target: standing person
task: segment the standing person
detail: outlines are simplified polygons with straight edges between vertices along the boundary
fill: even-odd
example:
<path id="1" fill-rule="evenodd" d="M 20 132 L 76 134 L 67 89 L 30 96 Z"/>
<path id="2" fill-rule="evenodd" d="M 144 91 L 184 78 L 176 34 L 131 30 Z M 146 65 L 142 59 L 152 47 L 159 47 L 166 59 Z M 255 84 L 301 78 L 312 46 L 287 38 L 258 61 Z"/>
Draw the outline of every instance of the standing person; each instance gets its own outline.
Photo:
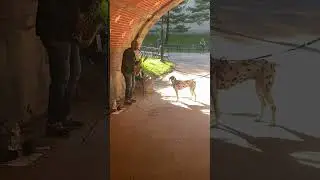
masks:
<path id="1" fill-rule="evenodd" d="M 206 45 L 206 42 L 204 38 L 202 38 L 200 42 L 200 45 L 202 49 L 203 54 L 204 53 Z"/>
<path id="2" fill-rule="evenodd" d="M 49 66 L 51 81 L 49 92 L 48 114 L 47 131 L 46 130 L 48 136 L 64 137 L 68 135 L 71 129 L 79 127 L 83 125 L 81 122 L 76 121 L 72 121 L 71 114 L 71 99 L 81 72 L 81 63 L 79 53 L 79 47 L 76 41 L 72 37 L 73 32 L 75 31 L 76 25 L 80 16 L 80 4 L 78 0 L 38 0 L 38 7 L 36 23 L 36 33 L 40 38 L 47 52 L 49 60 Z"/>
<path id="3" fill-rule="evenodd" d="M 124 76 L 125 80 L 126 87 L 125 92 L 125 104 L 130 105 L 136 102 L 136 100 L 132 98 L 133 93 L 135 86 L 135 65 L 139 64 L 138 63 L 138 61 L 136 57 L 137 50 L 139 50 L 139 45 L 137 41 L 135 40 L 131 42 L 131 47 L 125 50 L 123 54 L 121 71 Z"/>

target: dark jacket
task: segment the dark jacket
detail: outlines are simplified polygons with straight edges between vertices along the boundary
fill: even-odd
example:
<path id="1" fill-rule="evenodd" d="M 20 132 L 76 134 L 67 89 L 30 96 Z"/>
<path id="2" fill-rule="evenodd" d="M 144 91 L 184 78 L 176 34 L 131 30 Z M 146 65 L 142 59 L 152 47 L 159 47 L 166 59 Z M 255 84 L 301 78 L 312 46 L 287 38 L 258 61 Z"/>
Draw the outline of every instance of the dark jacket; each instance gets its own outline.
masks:
<path id="1" fill-rule="evenodd" d="M 136 59 L 135 53 L 132 48 L 129 48 L 124 51 L 122 61 L 122 65 L 121 69 L 122 73 L 127 74 L 133 74 L 134 70 L 134 67 L 137 60 Z"/>
<path id="2" fill-rule="evenodd" d="M 38 8 L 36 22 L 36 34 L 41 38 L 68 41 L 72 39 L 72 34 L 75 30 L 77 21 L 79 17 L 81 4 L 79 0 L 38 0 Z"/>

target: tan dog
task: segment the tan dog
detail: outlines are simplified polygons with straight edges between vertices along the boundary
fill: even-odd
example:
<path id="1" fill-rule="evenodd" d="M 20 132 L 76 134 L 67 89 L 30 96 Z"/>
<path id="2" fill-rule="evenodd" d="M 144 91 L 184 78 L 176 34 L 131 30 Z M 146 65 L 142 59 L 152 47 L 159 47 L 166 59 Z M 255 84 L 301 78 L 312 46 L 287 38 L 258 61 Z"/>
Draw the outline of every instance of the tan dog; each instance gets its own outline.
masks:
<path id="1" fill-rule="evenodd" d="M 183 89 L 189 87 L 191 95 L 194 96 L 196 102 L 196 92 L 195 94 L 196 82 L 193 80 L 189 80 L 181 81 L 183 80 L 178 80 L 173 76 L 172 76 L 168 79 L 171 81 L 172 85 L 172 86 L 174 89 L 176 93 L 177 98 L 177 102 L 179 100 L 179 96 L 178 91 Z"/>

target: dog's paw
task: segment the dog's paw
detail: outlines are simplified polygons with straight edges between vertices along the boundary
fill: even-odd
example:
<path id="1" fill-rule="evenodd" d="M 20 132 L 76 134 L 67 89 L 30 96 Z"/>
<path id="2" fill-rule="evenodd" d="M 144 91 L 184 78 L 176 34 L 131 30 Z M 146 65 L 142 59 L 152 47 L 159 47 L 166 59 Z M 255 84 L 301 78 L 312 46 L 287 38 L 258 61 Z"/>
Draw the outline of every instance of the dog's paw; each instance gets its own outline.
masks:
<path id="1" fill-rule="evenodd" d="M 216 120 L 211 120 L 210 123 L 210 128 L 212 128 L 217 127 L 220 123 L 221 125 L 221 120 L 220 120 L 214 119 Z"/>

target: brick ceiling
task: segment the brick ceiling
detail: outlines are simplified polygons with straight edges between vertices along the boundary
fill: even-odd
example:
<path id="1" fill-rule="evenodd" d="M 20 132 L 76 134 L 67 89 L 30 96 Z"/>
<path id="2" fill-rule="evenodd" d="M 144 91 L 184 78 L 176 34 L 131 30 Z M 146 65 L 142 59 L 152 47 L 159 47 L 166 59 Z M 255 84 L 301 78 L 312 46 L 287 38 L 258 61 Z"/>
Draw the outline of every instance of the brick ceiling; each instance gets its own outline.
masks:
<path id="1" fill-rule="evenodd" d="M 182 1 L 180 0 L 110 0 L 110 44 L 111 48 L 120 48 L 129 44 L 132 39 L 136 36 L 143 24 L 151 18 L 155 13 L 161 9 L 167 4 L 174 1 Z"/>

